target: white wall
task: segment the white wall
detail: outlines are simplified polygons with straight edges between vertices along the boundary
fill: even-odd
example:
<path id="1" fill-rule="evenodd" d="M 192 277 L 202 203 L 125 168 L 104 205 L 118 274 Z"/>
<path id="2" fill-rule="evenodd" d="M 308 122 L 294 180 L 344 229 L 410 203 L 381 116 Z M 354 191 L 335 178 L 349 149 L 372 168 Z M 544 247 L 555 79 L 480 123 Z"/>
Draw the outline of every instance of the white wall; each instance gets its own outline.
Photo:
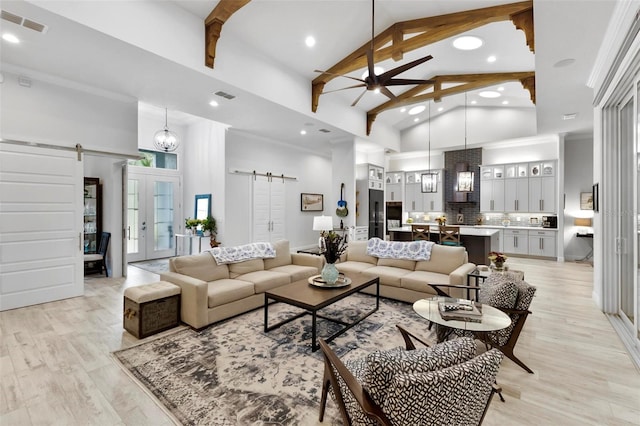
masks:
<path id="1" fill-rule="evenodd" d="M 251 242 L 252 213 L 251 176 L 229 173 L 229 170 L 243 170 L 297 177 L 296 181 L 287 180 L 285 185 L 286 209 L 286 225 L 285 234 L 292 248 L 310 246 L 317 242 L 317 232 L 312 230 L 314 215 L 329 214 L 334 210 L 335 201 L 328 195 L 333 193 L 332 182 L 332 168 L 331 159 L 303 149 L 298 149 L 253 135 L 230 129 L 226 137 L 226 171 L 225 224 L 223 245 L 230 246 Z M 324 194 L 324 212 L 300 212 L 300 196 L 302 192 Z"/>
<path id="2" fill-rule="evenodd" d="M 580 210 L 580 192 L 591 192 L 593 180 L 593 138 L 589 136 L 579 139 L 565 140 L 565 163 L 564 186 L 565 201 L 564 218 L 564 255 L 567 260 L 576 260 L 584 258 L 590 251 L 593 241 L 576 237 L 579 228 L 574 225 L 574 219 L 578 217 L 583 218 L 593 218 L 593 210 Z M 588 230 L 592 233 L 592 227 Z"/>
<path id="3" fill-rule="evenodd" d="M 498 141 L 483 147 L 482 158 L 483 164 L 499 164 L 545 160 L 553 160 L 559 158 L 559 139 L 558 135 L 543 135 L 537 137 Z"/>
<path id="4" fill-rule="evenodd" d="M 467 146 L 483 144 L 488 142 L 533 136 L 537 134 L 535 108 L 490 108 L 467 107 Z M 457 147 L 447 149 L 454 150 L 464 146 L 464 137 L 465 127 L 464 108 L 458 108 L 444 114 L 432 117 L 431 140 L 432 150 L 437 150 L 451 144 L 452 141 L 458 143 Z M 422 151 L 426 149 L 428 141 L 429 121 L 422 123 L 405 130 L 401 134 L 401 148 L 402 152 L 413 151 Z"/>
<path id="5" fill-rule="evenodd" d="M 439 151 L 431 151 L 431 160 L 429 163 L 429 157 L 428 152 L 417 152 L 417 151 L 410 154 L 402 154 L 390 156 L 388 160 L 387 171 L 412 171 L 429 170 L 429 166 L 432 170 L 444 168 L 444 153 Z"/>
<path id="6" fill-rule="evenodd" d="M 324 200 L 329 202 L 326 215 L 332 216 L 334 225 L 338 227 L 342 219 L 344 227 L 351 227 L 356 225 L 356 172 L 355 168 L 356 160 L 356 154 L 355 150 L 356 140 L 332 144 L 332 173 L 331 196 Z M 347 203 L 347 207 L 348 213 L 346 217 L 338 217 L 336 214 L 337 203 L 339 200 L 341 183 L 345 183 L 345 188 L 344 199 Z"/>

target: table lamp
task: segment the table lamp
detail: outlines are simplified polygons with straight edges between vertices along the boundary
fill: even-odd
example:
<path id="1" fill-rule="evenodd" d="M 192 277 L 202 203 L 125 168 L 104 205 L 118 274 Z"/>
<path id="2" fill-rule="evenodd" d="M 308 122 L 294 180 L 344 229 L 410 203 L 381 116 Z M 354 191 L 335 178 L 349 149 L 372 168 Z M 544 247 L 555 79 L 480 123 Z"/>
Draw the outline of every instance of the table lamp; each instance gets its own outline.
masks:
<path id="1" fill-rule="evenodd" d="M 333 230 L 333 222 L 331 217 L 322 215 L 323 216 L 315 216 L 313 223 L 313 230 L 321 232 L 318 244 L 318 246 L 322 249 L 324 245 L 324 232 Z"/>
<path id="2" fill-rule="evenodd" d="M 587 228 L 592 226 L 592 220 L 589 218 L 575 218 L 574 221 L 574 225 L 578 227 L 583 227 L 578 230 L 579 233 L 585 234 L 589 233 Z"/>

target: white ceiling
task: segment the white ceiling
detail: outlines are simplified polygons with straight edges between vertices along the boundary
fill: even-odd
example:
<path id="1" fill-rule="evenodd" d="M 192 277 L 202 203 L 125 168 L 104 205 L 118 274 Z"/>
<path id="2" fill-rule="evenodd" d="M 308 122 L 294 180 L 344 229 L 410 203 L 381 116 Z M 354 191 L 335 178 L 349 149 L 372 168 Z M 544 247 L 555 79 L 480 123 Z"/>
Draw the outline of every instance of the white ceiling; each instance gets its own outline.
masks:
<path id="1" fill-rule="evenodd" d="M 310 111 L 296 111 L 216 80 L 209 74 L 197 72 L 22 1 L 4 0 L 1 9 L 20 14 L 49 25 L 50 32 L 41 35 L 2 21 L 0 29 L 16 32 L 25 41 L 17 46 L 2 42 L 2 66 L 4 70 L 36 76 L 42 73 L 133 98 L 152 104 L 230 124 L 235 128 L 284 142 L 315 148 L 328 145 L 327 141 L 353 136 L 345 130 L 317 120 Z M 535 0 L 536 55 L 526 46 L 523 32 L 516 30 L 511 22 L 494 23 L 470 32 L 484 40 L 484 46 L 475 51 L 464 52 L 453 49 L 449 39 L 406 54 L 402 62 L 386 61 L 380 64 L 387 70 L 427 54 L 433 55 L 434 59 L 401 75 L 407 78 L 429 78 L 437 74 L 521 71 L 536 70 L 537 116 L 538 133 L 588 133 L 592 127 L 591 91 L 586 83 L 615 3 L 611 0 Z M 317 76 L 313 69 L 327 69 L 369 40 L 371 33 L 371 2 L 367 0 L 254 0 L 233 15 L 223 27 L 219 47 L 227 40 L 237 39 L 250 48 L 252 55 L 259 55 L 310 81 Z M 511 1 L 466 0 L 376 0 L 375 30 L 376 34 L 395 22 L 508 3 Z M 477 106 L 494 106 L 507 99 L 510 107 L 533 108 L 528 92 L 518 83 L 506 83 L 500 100 L 486 100 L 477 97 L 477 91 L 468 93 L 468 101 L 478 100 Z M 380 114 L 374 124 L 386 123 L 399 131 L 414 125 L 413 119 L 396 109 Z M 203 20 L 215 6 L 216 1 L 176 0 L 171 2 Z M 318 111 L 336 101 L 349 105 L 360 93 L 358 88 L 321 96 Z M 357 106 L 363 116 L 370 109 L 387 100 L 383 95 L 367 93 Z M 213 109 L 207 105 L 211 91 L 223 90 L 238 96 L 232 103 L 220 98 L 221 107 Z M 462 104 L 464 95 L 442 99 L 443 113 Z M 326 85 L 325 90 L 351 85 L 351 80 L 338 78 Z M 303 42 L 307 34 L 317 38 L 317 45 L 310 49 Z M 558 68 L 553 65 L 568 57 L 576 60 L 569 66 Z M 562 114 L 578 113 L 576 120 L 562 120 Z M 485 61 L 488 55 L 496 55 L 498 60 L 492 64 Z M 312 129 L 304 138 L 299 133 L 301 128 Z M 216 64 L 224 63 L 225 57 L 217 56 Z M 328 134 L 317 132 L 320 127 L 330 130 Z M 393 88 L 396 93 L 406 90 Z"/>

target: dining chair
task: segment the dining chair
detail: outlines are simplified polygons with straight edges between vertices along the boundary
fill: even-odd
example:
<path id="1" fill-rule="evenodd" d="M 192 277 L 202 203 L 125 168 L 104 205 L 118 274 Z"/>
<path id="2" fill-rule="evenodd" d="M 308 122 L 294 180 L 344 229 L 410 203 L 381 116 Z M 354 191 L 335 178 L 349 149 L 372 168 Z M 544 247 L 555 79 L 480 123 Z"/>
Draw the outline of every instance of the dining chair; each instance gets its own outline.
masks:
<path id="1" fill-rule="evenodd" d="M 419 241 L 421 240 L 430 241 L 430 226 L 428 225 L 412 225 L 411 233 L 412 237 L 412 241 Z"/>
<path id="2" fill-rule="evenodd" d="M 439 225 L 439 243 L 442 245 L 457 246 L 461 246 L 460 235 L 460 226 L 455 226 Z"/>
<path id="3" fill-rule="evenodd" d="M 106 262 L 106 256 L 111 234 L 110 232 L 103 232 L 102 231 L 97 253 L 93 254 L 84 254 L 84 264 L 91 263 L 95 263 L 98 268 L 99 266 L 99 271 L 98 273 L 102 274 L 103 268 L 105 273 L 106 277 L 109 277 L 109 274 Z"/>

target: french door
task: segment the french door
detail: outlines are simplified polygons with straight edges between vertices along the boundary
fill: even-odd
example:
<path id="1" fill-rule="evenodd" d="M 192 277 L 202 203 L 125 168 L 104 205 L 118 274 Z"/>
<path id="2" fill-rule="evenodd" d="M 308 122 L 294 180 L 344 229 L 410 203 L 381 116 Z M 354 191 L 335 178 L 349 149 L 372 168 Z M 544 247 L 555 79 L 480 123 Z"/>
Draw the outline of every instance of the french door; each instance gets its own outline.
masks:
<path id="1" fill-rule="evenodd" d="M 175 255 L 175 235 L 179 228 L 179 221 L 182 216 L 180 202 L 182 195 L 179 175 L 176 171 L 132 166 L 128 166 L 127 178 L 127 209 L 125 231 L 125 238 L 127 249 L 127 261 L 130 262 L 169 257 Z"/>

